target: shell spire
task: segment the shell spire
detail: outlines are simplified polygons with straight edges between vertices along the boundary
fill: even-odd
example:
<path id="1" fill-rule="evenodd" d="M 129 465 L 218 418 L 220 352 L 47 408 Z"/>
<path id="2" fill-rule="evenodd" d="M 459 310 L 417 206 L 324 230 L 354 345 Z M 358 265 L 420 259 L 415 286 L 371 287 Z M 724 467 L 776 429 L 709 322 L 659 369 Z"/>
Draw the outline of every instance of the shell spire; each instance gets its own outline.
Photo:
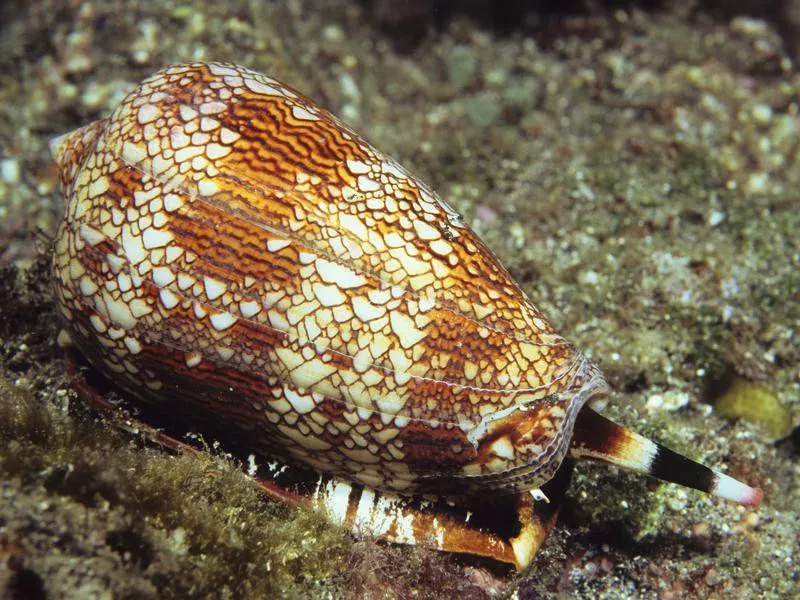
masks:
<path id="1" fill-rule="evenodd" d="M 72 187 L 74 180 L 80 169 L 82 160 L 88 156 L 91 146 L 95 143 L 105 124 L 106 120 L 99 120 L 51 139 L 49 143 L 49 148 L 58 169 L 63 189 L 68 191 Z"/>

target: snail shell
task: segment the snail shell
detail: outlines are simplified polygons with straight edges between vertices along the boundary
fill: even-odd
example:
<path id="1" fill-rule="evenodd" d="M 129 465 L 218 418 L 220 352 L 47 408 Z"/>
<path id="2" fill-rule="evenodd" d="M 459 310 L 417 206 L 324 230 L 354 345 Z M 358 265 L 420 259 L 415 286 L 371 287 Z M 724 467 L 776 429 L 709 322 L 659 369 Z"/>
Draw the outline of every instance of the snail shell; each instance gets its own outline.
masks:
<path id="1" fill-rule="evenodd" d="M 66 216 L 58 231 L 53 264 L 59 309 L 73 342 L 94 367 L 132 395 L 187 425 L 240 445 L 249 452 L 279 456 L 386 492 L 453 494 L 490 489 L 514 493 L 538 488 L 553 477 L 567 453 L 637 470 L 747 504 L 758 505 L 761 491 L 699 465 L 583 408 L 590 399 L 608 393 L 598 369 L 549 325 L 490 251 L 438 195 L 331 115 L 291 88 L 269 77 L 232 64 L 196 63 L 168 67 L 142 82 L 111 115 L 52 141 L 66 199 Z"/>
<path id="2" fill-rule="evenodd" d="M 483 488 L 517 491 L 536 487 L 551 477 L 566 453 L 576 414 L 589 397 L 606 389 L 596 369 L 549 325 L 490 251 L 438 195 L 326 111 L 290 87 L 261 74 L 231 64 L 199 63 L 168 67 L 142 82 L 110 116 L 52 141 L 67 202 L 66 217 L 58 232 L 54 263 L 58 306 L 75 344 L 95 367 L 140 399 L 242 441 L 253 451 L 275 454 L 378 488 L 406 493 Z"/>

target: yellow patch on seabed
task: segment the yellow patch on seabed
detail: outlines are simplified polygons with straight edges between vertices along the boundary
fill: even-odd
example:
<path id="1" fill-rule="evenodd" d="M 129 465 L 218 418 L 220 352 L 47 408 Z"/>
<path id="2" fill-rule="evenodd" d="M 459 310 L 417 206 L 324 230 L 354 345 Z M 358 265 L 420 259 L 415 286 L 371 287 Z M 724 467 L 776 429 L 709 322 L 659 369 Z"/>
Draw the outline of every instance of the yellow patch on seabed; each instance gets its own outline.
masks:
<path id="1" fill-rule="evenodd" d="M 776 439 L 786 437 L 792 428 L 791 415 L 789 411 L 770 390 L 761 385 L 742 378 L 736 378 L 726 390 L 719 396 L 714 404 L 714 408 L 720 415 L 730 418 L 740 418 L 757 425 L 771 438 Z"/>

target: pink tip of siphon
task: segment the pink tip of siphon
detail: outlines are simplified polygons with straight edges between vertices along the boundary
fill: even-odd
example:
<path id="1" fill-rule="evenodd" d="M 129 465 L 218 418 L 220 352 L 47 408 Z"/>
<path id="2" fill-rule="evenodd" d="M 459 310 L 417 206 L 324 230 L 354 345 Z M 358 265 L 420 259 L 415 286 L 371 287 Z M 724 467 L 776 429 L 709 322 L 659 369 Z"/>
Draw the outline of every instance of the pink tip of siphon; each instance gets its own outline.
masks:
<path id="1" fill-rule="evenodd" d="M 716 473 L 716 480 L 713 492 L 714 495 L 733 501 L 746 506 L 756 507 L 760 505 L 763 495 L 761 488 L 754 488 L 728 476 L 720 473 Z"/>

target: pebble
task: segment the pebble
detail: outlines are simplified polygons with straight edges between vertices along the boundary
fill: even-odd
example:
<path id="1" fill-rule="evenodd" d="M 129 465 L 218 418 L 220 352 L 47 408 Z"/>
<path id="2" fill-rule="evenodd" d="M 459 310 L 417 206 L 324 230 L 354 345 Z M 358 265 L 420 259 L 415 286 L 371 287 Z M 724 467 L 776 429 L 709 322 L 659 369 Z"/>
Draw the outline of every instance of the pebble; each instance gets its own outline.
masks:
<path id="1" fill-rule="evenodd" d="M 687 503 L 687 494 L 682 490 L 678 490 L 666 501 L 666 505 L 674 512 L 679 512 L 683 511 L 686 507 Z"/>
<path id="2" fill-rule="evenodd" d="M 5 182 L 9 184 L 14 184 L 19 183 L 21 173 L 19 160 L 16 158 L 7 158 L 0 161 L 0 174 Z"/>
<path id="3" fill-rule="evenodd" d="M 743 525 L 751 529 L 754 529 L 759 526 L 760 522 L 760 518 L 758 514 L 754 512 L 750 512 L 742 521 Z"/>
<path id="4" fill-rule="evenodd" d="M 66 41 L 66 48 L 64 52 L 64 68 L 67 73 L 84 73 L 89 71 L 94 67 L 94 63 L 89 53 L 92 42 L 91 34 L 87 31 L 78 31 L 68 34 Z"/>
<path id="5" fill-rule="evenodd" d="M 510 225 L 509 229 L 509 233 L 512 243 L 515 248 L 520 249 L 525 245 L 525 233 L 523 227 L 519 223 L 515 222 Z"/>
<path id="6" fill-rule="evenodd" d="M 522 82 L 512 84 L 506 87 L 503 93 L 503 98 L 506 105 L 513 108 L 518 108 L 527 111 L 533 108 L 540 94 L 539 84 L 536 80 L 531 78 Z"/>
<path id="7" fill-rule="evenodd" d="M 321 46 L 328 54 L 336 56 L 341 53 L 342 46 L 345 41 L 344 31 L 338 25 L 330 24 L 323 29 L 322 34 Z"/>
<path id="8" fill-rule="evenodd" d="M 684 407 L 689 403 L 689 394 L 685 392 L 681 392 L 676 390 L 671 390 L 662 394 L 652 394 L 647 400 L 645 407 L 652 412 L 659 410 L 674 411 Z"/>
<path id="9" fill-rule="evenodd" d="M 760 19 L 744 17 L 737 17 L 732 20 L 730 26 L 731 30 L 735 32 L 745 34 L 754 37 L 767 35 L 769 29 L 765 21 Z"/>
<path id="10" fill-rule="evenodd" d="M 499 68 L 497 69 L 493 69 L 486 72 L 485 77 L 486 84 L 492 87 L 501 87 L 505 85 L 507 80 L 507 72 L 503 69 Z"/>
<path id="11" fill-rule="evenodd" d="M 361 117 L 361 113 L 357 105 L 349 102 L 342 105 L 340 112 L 342 118 L 346 123 L 353 124 L 360 122 Z"/>
<path id="12" fill-rule="evenodd" d="M 588 285 L 597 285 L 600 279 L 599 273 L 593 270 L 589 270 L 582 273 L 580 277 L 580 283 Z"/>
<path id="13" fill-rule="evenodd" d="M 653 412 L 659 410 L 663 405 L 664 400 L 663 395 L 659 394 L 652 394 L 647 400 L 645 406 L 648 411 Z"/>
<path id="14" fill-rule="evenodd" d="M 494 93 L 488 92 L 481 92 L 470 97 L 465 100 L 464 105 L 466 113 L 471 123 L 478 128 L 484 128 L 489 126 L 496 122 L 501 113 L 501 107 L 497 97 Z"/>
<path id="15" fill-rule="evenodd" d="M 675 411 L 689 404 L 690 398 L 689 393 L 675 390 L 670 390 L 665 393 L 663 397 L 663 409 L 670 411 Z"/>
<path id="16" fill-rule="evenodd" d="M 692 534 L 696 537 L 701 538 L 705 538 L 710 537 L 711 533 L 711 528 L 707 523 L 703 522 L 699 522 L 694 525 L 692 529 Z"/>
<path id="17" fill-rule="evenodd" d="M 345 97 L 355 104 L 360 104 L 361 100 L 361 92 L 354 78 L 347 72 L 340 74 L 339 78 L 339 85 L 343 95 Z"/>
<path id="18" fill-rule="evenodd" d="M 755 122 L 760 125 L 766 125 L 770 123 L 773 113 L 772 108 L 766 104 L 761 103 L 753 106 L 751 114 Z"/>
<path id="19" fill-rule="evenodd" d="M 745 189 L 748 193 L 759 194 L 765 192 L 769 178 L 768 173 L 753 173 L 748 179 L 745 185 Z"/>
<path id="20" fill-rule="evenodd" d="M 721 210 L 714 209 L 709 215 L 707 221 L 709 226 L 713 228 L 720 224 L 726 220 L 727 216 L 725 212 Z"/>
<path id="21" fill-rule="evenodd" d="M 769 137 L 773 142 L 775 149 L 781 152 L 787 152 L 791 148 L 795 141 L 795 134 L 796 126 L 794 117 L 788 114 L 783 114 L 775 117 L 770 128 Z"/>
<path id="22" fill-rule="evenodd" d="M 705 582 L 708 586 L 712 587 L 717 585 L 720 583 L 721 579 L 719 572 L 713 567 L 705 574 Z"/>
<path id="23" fill-rule="evenodd" d="M 476 61 L 472 49 L 468 46 L 462 45 L 458 45 L 445 57 L 445 65 L 450 83 L 457 88 L 461 89 L 467 86 L 474 78 L 476 69 Z"/>
<path id="24" fill-rule="evenodd" d="M 91 81 L 86 86 L 81 96 L 81 104 L 88 109 L 97 109 L 104 106 L 110 95 L 110 89 L 108 85 L 96 82 L 97 81 Z"/>
<path id="25" fill-rule="evenodd" d="M 152 20 L 148 19 L 141 22 L 138 28 L 141 36 L 132 44 L 130 56 L 136 64 L 145 64 L 149 61 L 152 54 L 158 47 L 158 40 L 159 28 L 157 23 Z"/>
<path id="26" fill-rule="evenodd" d="M 205 14 L 201 12 L 193 12 L 188 22 L 186 30 L 189 35 L 194 38 L 199 38 L 206 32 L 206 21 Z"/>

